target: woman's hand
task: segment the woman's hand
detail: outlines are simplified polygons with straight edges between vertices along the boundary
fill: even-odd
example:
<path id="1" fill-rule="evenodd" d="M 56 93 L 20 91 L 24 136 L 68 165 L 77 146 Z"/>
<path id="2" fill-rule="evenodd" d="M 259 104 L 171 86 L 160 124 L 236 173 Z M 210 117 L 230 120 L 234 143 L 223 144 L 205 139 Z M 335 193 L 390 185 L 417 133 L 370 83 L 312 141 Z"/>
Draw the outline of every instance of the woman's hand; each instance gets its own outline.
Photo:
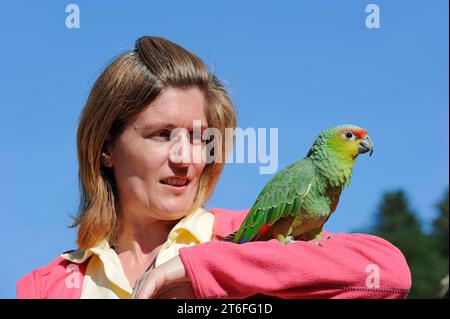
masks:
<path id="1" fill-rule="evenodd" d="M 163 298 L 194 298 L 194 295 L 190 281 L 186 273 L 184 265 L 179 256 L 178 256 L 156 268 L 151 269 L 145 272 L 137 281 L 131 298 L 136 299 Z"/>

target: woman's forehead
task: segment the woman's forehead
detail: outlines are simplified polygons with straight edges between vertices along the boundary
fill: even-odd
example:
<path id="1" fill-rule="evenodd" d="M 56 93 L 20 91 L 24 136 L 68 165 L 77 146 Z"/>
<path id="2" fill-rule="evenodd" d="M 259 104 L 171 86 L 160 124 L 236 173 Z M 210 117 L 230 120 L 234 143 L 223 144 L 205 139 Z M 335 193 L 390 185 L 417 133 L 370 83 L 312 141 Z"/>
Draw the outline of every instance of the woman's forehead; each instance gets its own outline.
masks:
<path id="1" fill-rule="evenodd" d="M 169 89 L 161 93 L 159 97 L 140 113 L 136 119 L 134 127 L 135 126 L 142 128 L 163 127 L 172 128 L 176 127 L 193 128 L 194 124 L 197 126 L 193 121 L 201 121 L 200 127 L 207 127 L 207 119 L 205 107 L 205 101 L 203 93 L 198 88 L 191 88 L 189 89 Z"/>

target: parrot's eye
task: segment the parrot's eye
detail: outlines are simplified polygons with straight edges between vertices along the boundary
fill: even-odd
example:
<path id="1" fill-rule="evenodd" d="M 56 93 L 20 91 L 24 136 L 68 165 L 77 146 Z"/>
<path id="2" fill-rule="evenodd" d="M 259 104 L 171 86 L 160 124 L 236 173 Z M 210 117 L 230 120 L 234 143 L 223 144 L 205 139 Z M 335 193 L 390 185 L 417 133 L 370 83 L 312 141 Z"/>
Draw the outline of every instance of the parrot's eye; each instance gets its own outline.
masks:
<path id="1" fill-rule="evenodd" d="M 345 132 L 344 135 L 345 138 L 349 140 L 355 139 L 354 138 L 354 134 L 350 132 Z"/>

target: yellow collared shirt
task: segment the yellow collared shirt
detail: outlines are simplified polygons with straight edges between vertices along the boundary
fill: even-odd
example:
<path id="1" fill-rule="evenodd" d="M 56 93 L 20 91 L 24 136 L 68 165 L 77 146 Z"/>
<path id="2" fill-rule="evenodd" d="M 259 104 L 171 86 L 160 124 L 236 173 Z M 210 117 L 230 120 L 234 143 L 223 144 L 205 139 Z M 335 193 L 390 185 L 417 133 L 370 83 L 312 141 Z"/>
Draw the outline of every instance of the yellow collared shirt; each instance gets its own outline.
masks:
<path id="1" fill-rule="evenodd" d="M 107 240 L 102 240 L 96 246 L 83 250 L 78 250 L 68 253 L 62 254 L 61 257 L 74 263 L 83 263 L 90 257 L 84 277 L 81 295 L 80 299 L 123 299 L 130 298 L 132 293 L 132 289 L 123 269 L 118 255 L 109 245 Z M 211 240 L 213 235 L 214 215 L 200 207 L 196 211 L 180 220 L 169 233 L 167 241 L 162 246 L 156 258 L 155 266 L 158 266 L 177 256 L 180 248 L 191 246 Z"/>

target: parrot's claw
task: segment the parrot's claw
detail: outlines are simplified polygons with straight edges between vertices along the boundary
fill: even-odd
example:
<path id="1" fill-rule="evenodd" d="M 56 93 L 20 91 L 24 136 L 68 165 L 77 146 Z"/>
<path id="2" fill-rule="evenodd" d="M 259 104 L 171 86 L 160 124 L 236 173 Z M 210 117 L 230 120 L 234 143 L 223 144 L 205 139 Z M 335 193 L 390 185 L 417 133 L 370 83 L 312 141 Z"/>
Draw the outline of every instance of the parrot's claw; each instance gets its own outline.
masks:
<path id="1" fill-rule="evenodd" d="M 285 245 L 295 242 L 294 238 L 293 236 L 289 236 L 285 237 L 281 234 L 277 236 L 277 239 L 284 245 Z"/>
<path id="2" fill-rule="evenodd" d="M 279 234 L 277 237 L 278 240 L 284 245 L 285 245 L 295 242 L 294 238 L 292 237 L 294 236 L 290 236 L 284 237 L 283 235 Z"/>
<path id="3" fill-rule="evenodd" d="M 287 236 L 285 240 L 285 244 L 289 244 L 295 242 L 294 237 L 292 236 Z"/>

